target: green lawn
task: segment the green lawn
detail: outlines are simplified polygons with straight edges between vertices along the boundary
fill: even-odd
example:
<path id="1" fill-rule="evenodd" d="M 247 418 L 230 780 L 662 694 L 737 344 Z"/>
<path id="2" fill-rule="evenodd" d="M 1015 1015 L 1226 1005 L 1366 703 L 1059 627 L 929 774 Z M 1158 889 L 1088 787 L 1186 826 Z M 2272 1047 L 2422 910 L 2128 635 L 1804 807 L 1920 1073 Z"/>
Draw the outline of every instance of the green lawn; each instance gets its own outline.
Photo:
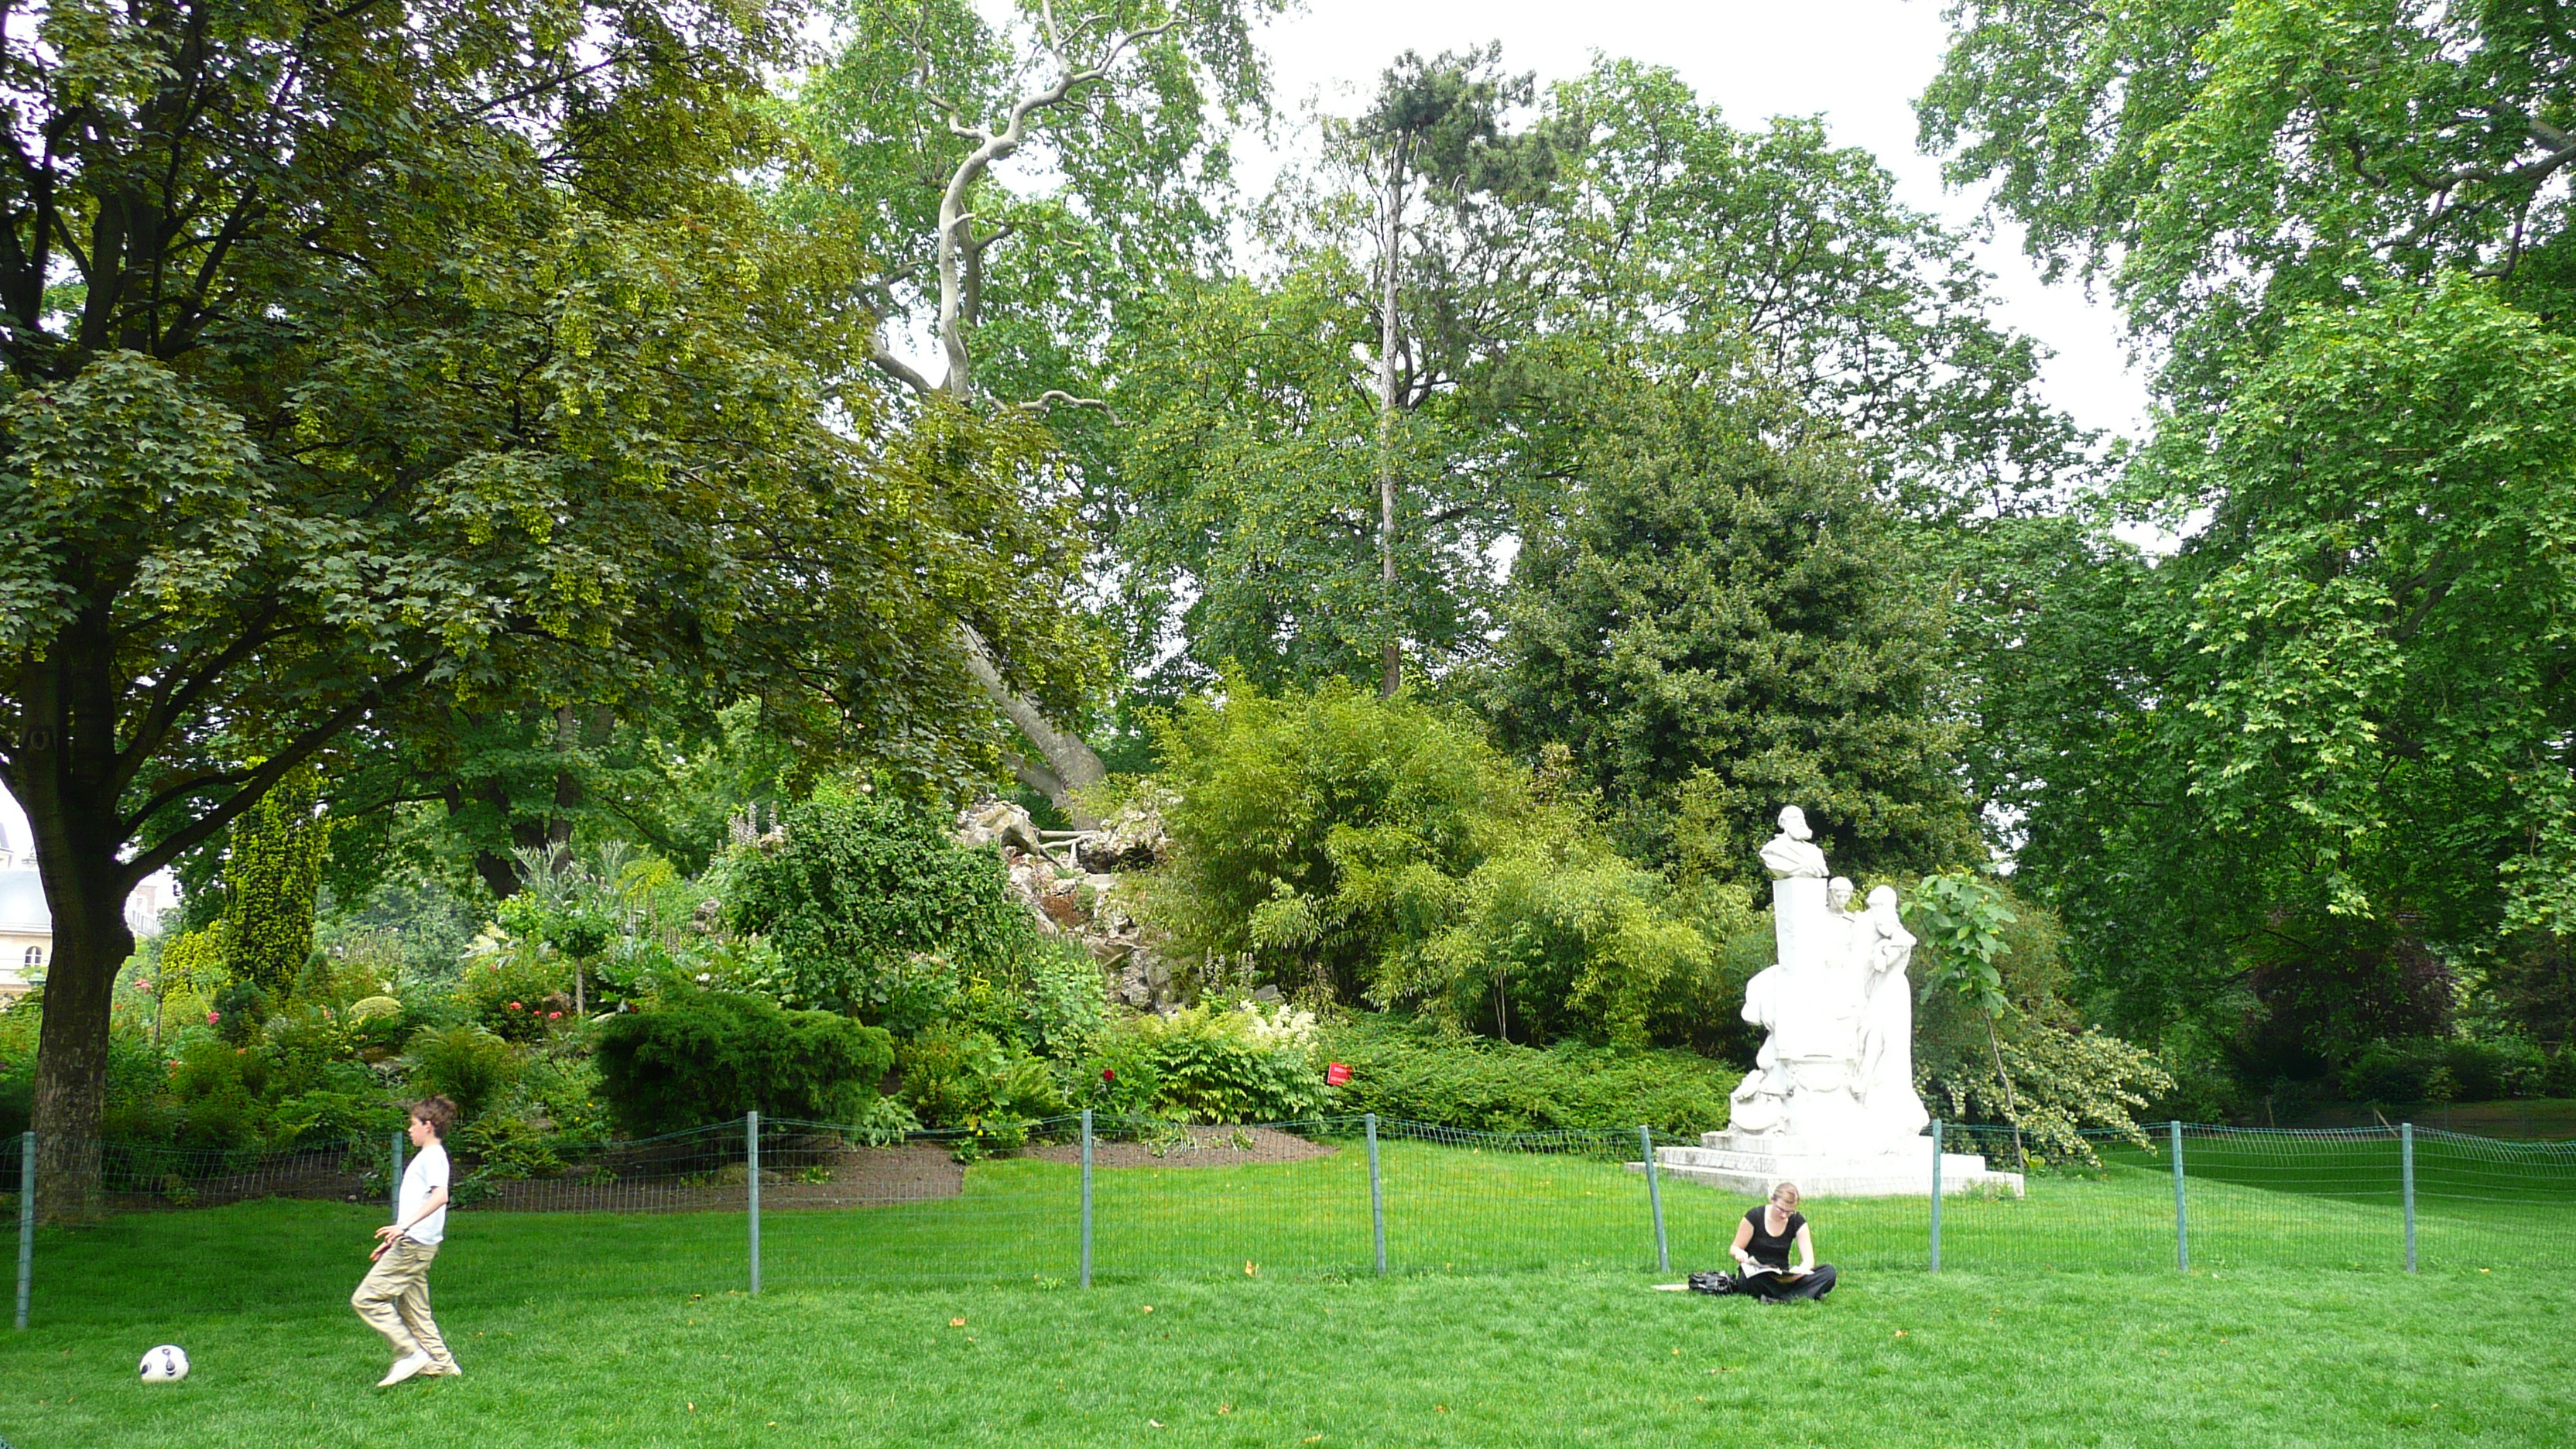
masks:
<path id="1" fill-rule="evenodd" d="M 1656 1294 L 1642 1180 L 1611 1163 L 1391 1144 L 1384 1157 L 1392 1278 L 1370 1275 L 1365 1159 L 1356 1151 L 1291 1165 L 1105 1170 L 1096 1176 L 1096 1288 L 1077 1288 L 1078 1175 L 1034 1160 L 979 1164 L 959 1199 L 890 1209 L 766 1214 L 763 1296 L 743 1297 L 743 1216 L 458 1214 L 436 1274 L 440 1311 L 469 1376 L 377 1393 L 382 1348 L 345 1308 L 377 1208 L 288 1202 L 134 1216 L 40 1239 L 35 1328 L 0 1338 L 0 1434 L 20 1449 L 126 1449 L 130 1446 L 932 1444 L 1746 1444 L 2567 1442 L 2576 1432 L 2576 1270 L 2534 1264 L 2535 1231 L 2568 1238 L 2565 1207 L 2484 1200 L 2423 1218 L 2426 1273 L 2400 1274 L 2392 1206 L 2194 1179 L 2194 1275 L 2172 1272 L 2171 1178 L 2149 1165 L 2035 1183 L 2027 1200 L 1946 1203 L 1943 1274 L 1926 1275 L 1923 1202 L 1813 1203 L 1821 1247 L 1851 1275 L 1818 1309 Z M 1742 1199 L 1666 1184 L 1676 1271 L 1716 1263 Z M 162 1340 L 188 1347 L 198 1372 L 183 1386 L 132 1383 L 133 1360 Z"/>

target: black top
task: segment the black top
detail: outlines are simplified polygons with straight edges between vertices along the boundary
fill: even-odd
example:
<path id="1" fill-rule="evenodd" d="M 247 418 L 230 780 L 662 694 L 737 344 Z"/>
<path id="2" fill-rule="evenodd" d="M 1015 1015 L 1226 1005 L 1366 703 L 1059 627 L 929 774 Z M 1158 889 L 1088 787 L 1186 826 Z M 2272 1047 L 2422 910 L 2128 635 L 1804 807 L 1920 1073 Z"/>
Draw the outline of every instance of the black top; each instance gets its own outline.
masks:
<path id="1" fill-rule="evenodd" d="M 1795 1210 L 1788 1214 L 1785 1232 L 1777 1237 L 1767 1232 L 1767 1205 L 1750 1208 L 1744 1217 L 1752 1230 L 1746 1251 L 1758 1262 L 1781 1268 L 1789 1266 L 1791 1249 L 1799 1232 L 1806 1226 L 1807 1220 Z"/>

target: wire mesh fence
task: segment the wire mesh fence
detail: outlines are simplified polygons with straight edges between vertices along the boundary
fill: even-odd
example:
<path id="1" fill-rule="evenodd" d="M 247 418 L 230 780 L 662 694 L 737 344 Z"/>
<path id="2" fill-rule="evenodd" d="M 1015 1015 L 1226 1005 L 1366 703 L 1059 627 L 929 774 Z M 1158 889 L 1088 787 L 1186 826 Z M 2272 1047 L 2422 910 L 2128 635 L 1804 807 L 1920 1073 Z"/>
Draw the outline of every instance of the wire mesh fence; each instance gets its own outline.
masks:
<path id="1" fill-rule="evenodd" d="M 1644 1130 L 1486 1133 L 1355 1116 L 1217 1128 L 1148 1119 L 1070 1116 L 980 1133 L 918 1133 L 887 1142 L 840 1123 L 744 1119 L 651 1138 L 456 1163 L 458 1205 L 441 1293 L 466 1298 L 1012 1282 L 1059 1286 L 1186 1277 L 1690 1269 L 1724 1266 L 1737 1223 L 1760 1198 L 1648 1171 L 1651 1149 L 1695 1144 Z M 2297 1131 L 2162 1124 L 2142 1134 L 2088 1133 L 2089 1154 L 2024 1159 L 2008 1128 L 1945 1126 L 1946 1146 L 2024 1172 L 2021 1192 L 1988 1185 L 1944 1194 L 1807 1198 L 1820 1256 L 1846 1270 L 2116 1272 L 2288 1267 L 2376 1270 L 2576 1269 L 2576 1143 L 2513 1142 L 2407 1127 Z M 29 1236 L 40 1314 L 77 1313 L 83 1262 L 143 1252 L 169 1259 L 166 1308 L 331 1307 L 347 1286 L 318 1273 L 308 1294 L 294 1274 L 223 1272 L 245 1258 L 326 1260 L 341 1245 L 358 1272 L 374 1226 L 386 1222 L 407 1144 L 389 1137 L 266 1155 L 133 1142 L 101 1144 L 102 1224 Z M 25 1146 L 0 1139 L 0 1186 L 17 1187 Z"/>

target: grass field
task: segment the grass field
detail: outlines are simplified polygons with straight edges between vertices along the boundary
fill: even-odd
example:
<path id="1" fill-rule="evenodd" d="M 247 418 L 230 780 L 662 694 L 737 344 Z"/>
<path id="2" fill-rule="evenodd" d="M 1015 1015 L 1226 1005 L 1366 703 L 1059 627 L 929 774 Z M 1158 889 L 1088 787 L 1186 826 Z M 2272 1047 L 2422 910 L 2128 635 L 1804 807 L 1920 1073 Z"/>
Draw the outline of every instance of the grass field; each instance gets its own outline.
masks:
<path id="1" fill-rule="evenodd" d="M 1923 1273 L 1924 1203 L 1889 1200 L 1812 1205 L 1823 1252 L 1850 1272 L 1830 1303 L 1812 1308 L 1650 1293 L 1653 1243 L 1640 1180 L 1613 1163 L 1391 1144 L 1386 1157 L 1391 1278 L 1370 1275 L 1365 1161 L 1353 1152 L 1290 1165 L 1103 1171 L 1096 1182 L 1098 1287 L 1076 1287 L 1078 1176 L 1054 1162 L 1003 1161 L 976 1166 L 961 1198 L 895 1209 L 765 1215 L 763 1296 L 743 1297 L 743 1216 L 457 1215 L 436 1274 L 439 1309 L 468 1377 L 376 1392 L 383 1348 L 346 1310 L 376 1208 L 278 1201 L 131 1217 L 40 1238 L 36 1327 L 0 1338 L 0 1434 L 20 1449 L 271 1446 L 1224 1444 L 1974 1444 L 2565 1443 L 2576 1437 L 2576 1270 L 2535 1264 L 2531 1243 L 2569 1239 L 2567 1205 L 2470 1197 L 2422 1218 L 2427 1272 L 2396 1273 L 2395 1209 L 2377 1202 L 2193 1179 L 2194 1275 L 2173 1273 L 2170 1178 L 2151 1164 L 2034 1183 L 2029 1199 L 1945 1204 L 1944 1274 Z M 1678 1183 L 1665 1190 L 1676 1270 L 1715 1264 L 1741 1200 Z M 188 1347 L 198 1371 L 177 1387 L 134 1384 L 133 1360 L 163 1340 Z M 2355 1158 L 2352 1180 L 2368 1188 L 2378 1167 Z"/>

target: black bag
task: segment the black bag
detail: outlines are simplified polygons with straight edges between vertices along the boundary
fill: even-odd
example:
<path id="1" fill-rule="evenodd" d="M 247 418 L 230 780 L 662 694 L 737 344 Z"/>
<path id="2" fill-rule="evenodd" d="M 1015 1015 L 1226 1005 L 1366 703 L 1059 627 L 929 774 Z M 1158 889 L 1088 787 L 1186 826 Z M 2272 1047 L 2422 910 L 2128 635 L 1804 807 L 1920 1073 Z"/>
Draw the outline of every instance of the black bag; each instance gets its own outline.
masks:
<path id="1" fill-rule="evenodd" d="M 1740 1280 L 1722 1271 L 1690 1273 L 1688 1281 L 1690 1292 L 1717 1295 L 1734 1294 L 1738 1289 Z"/>

